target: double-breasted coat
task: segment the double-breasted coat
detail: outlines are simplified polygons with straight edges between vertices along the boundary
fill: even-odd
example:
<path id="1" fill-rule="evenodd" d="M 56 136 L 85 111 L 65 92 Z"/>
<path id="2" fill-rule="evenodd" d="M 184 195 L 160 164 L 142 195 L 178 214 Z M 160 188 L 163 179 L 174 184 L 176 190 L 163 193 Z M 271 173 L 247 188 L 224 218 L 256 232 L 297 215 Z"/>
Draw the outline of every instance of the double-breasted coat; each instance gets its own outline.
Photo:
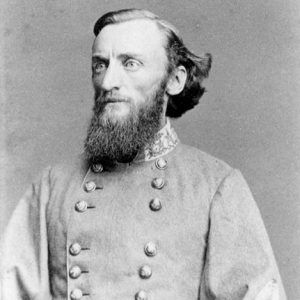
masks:
<path id="1" fill-rule="evenodd" d="M 46 169 L 41 178 L 31 185 L 13 213 L 2 242 L 1 265 L 1 295 L 3 300 L 26 299 L 141 300 L 252 299 L 285 299 L 279 274 L 267 234 L 259 212 L 247 185 L 240 172 L 232 168 L 225 163 L 198 150 L 180 143 L 169 123 L 157 135 L 155 142 L 147 147 L 133 162 L 111 166 L 98 164 L 90 166 L 82 157 L 74 161 Z"/>

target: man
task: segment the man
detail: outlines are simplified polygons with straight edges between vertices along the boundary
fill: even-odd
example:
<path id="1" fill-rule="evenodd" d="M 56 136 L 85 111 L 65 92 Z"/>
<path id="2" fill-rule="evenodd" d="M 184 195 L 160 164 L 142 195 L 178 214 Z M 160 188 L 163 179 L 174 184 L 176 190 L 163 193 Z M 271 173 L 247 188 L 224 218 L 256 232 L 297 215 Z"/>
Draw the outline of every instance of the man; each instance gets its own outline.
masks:
<path id="1" fill-rule="evenodd" d="M 92 51 L 92 78 L 95 91 L 94 112 L 85 143 L 85 153 L 76 160 L 47 169 L 40 178 L 27 192 L 18 205 L 7 228 L 3 243 L 1 275 L 2 299 L 135 299 L 139 300 L 152 299 L 181 300 L 202 299 L 249 299 L 264 300 L 286 299 L 269 241 L 261 217 L 245 181 L 239 171 L 233 169 L 225 163 L 198 150 L 180 143 L 167 117 L 178 117 L 196 105 L 204 92 L 202 81 L 208 74 L 211 64 L 211 55 L 198 57 L 187 49 L 173 26 L 147 11 L 131 9 L 108 13 L 97 21 L 94 28 L 95 38 Z"/>

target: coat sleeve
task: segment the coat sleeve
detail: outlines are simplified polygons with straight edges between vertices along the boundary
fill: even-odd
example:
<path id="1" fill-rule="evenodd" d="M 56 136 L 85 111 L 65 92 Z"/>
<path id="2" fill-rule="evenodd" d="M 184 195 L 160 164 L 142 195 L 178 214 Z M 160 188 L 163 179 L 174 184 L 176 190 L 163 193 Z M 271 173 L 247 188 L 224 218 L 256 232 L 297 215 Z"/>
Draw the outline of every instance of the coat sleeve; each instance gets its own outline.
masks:
<path id="1" fill-rule="evenodd" d="M 51 299 L 49 288 L 48 259 L 47 231 L 46 218 L 46 209 L 49 197 L 49 169 L 47 169 L 40 180 L 36 183 L 32 184 L 20 201 L 15 209 L 9 222 L 1 242 L 0 273 L 0 292 L 2 300 L 18 300 L 25 299 L 44 300 Z"/>
<path id="2" fill-rule="evenodd" d="M 268 236 L 259 211 L 248 187 L 239 170 L 233 170 L 221 183 L 212 200 L 210 212 L 210 221 L 204 269 L 200 292 L 201 293 L 200 300 L 236 300 L 240 299 L 249 300 L 285 300 L 286 298 L 278 270 Z"/>

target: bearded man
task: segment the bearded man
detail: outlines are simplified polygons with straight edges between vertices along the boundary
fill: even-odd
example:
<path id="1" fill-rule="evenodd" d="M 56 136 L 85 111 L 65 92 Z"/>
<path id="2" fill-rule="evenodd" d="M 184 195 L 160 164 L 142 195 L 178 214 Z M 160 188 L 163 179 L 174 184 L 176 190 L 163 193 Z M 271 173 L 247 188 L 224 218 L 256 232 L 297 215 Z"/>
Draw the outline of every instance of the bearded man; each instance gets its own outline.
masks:
<path id="1" fill-rule="evenodd" d="M 204 92 L 202 81 L 208 74 L 211 64 L 211 55 L 196 56 L 185 47 L 177 31 L 171 24 L 144 10 L 131 9 L 112 12 L 101 17 L 94 26 L 95 39 L 92 51 L 92 78 L 95 91 L 94 112 L 85 143 L 84 155 L 73 161 L 48 168 L 37 182 L 33 184 L 21 200 L 13 214 L 4 238 L 2 257 L 2 299 L 98 299 L 174 300 L 237 299 L 273 300 L 286 298 L 266 231 L 256 205 L 240 172 L 232 168 L 225 163 L 198 150 L 180 143 L 167 117 L 178 117 L 196 105 Z"/>

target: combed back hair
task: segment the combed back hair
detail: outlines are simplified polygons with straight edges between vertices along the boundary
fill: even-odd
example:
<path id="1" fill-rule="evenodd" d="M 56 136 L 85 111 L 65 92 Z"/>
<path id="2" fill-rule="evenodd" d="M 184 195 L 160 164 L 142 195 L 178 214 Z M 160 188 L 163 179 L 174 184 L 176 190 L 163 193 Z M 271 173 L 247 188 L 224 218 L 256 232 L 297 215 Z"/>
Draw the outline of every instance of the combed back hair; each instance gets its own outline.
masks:
<path id="1" fill-rule="evenodd" d="M 169 63 L 168 62 L 167 70 L 168 74 L 172 74 L 176 67 L 183 66 L 187 69 L 187 79 L 184 88 L 181 93 L 174 95 L 169 95 L 166 113 L 167 116 L 173 118 L 178 118 L 184 113 L 192 108 L 199 103 L 199 100 L 205 92 L 205 88 L 201 85 L 204 78 L 208 77 L 211 66 L 212 58 L 209 52 L 202 56 L 198 56 L 192 53 L 184 44 L 182 39 L 179 34 L 178 30 L 171 24 L 152 13 L 146 10 L 136 9 L 124 9 L 122 10 L 108 12 L 98 19 L 94 26 L 94 33 L 96 37 L 104 27 L 111 24 L 115 24 L 138 19 L 146 19 L 154 21 L 158 27 L 166 36 L 166 41 L 165 48 Z"/>

